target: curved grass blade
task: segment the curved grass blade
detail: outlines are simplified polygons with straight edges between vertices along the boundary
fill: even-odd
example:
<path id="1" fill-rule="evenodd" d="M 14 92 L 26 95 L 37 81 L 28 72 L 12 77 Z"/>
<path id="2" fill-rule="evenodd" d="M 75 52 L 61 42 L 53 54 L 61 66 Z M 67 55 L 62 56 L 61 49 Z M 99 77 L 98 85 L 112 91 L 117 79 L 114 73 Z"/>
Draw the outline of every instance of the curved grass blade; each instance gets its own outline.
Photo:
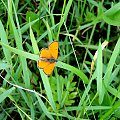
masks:
<path id="1" fill-rule="evenodd" d="M 87 84 L 89 83 L 89 81 L 86 75 L 80 70 L 72 66 L 62 62 L 58 61 L 56 64 L 56 66 L 67 70 L 72 72 L 81 78 L 84 83 Z"/>
<path id="2" fill-rule="evenodd" d="M 13 87 L 7 90 L 4 89 L 4 90 L 2 88 L 0 88 L 0 93 L 1 91 L 3 92 L 0 96 L 0 103 L 6 98 L 13 92 L 13 90 L 15 90 L 15 87 Z M 3 91 L 4 91 L 4 92 Z"/>
<path id="3" fill-rule="evenodd" d="M 8 50 L 13 52 L 14 53 L 29 59 L 37 61 L 39 58 L 39 56 L 37 55 L 32 54 L 27 52 L 25 52 L 22 50 L 17 49 L 5 44 L 0 42 L 0 45 L 2 45 L 8 49 Z"/>

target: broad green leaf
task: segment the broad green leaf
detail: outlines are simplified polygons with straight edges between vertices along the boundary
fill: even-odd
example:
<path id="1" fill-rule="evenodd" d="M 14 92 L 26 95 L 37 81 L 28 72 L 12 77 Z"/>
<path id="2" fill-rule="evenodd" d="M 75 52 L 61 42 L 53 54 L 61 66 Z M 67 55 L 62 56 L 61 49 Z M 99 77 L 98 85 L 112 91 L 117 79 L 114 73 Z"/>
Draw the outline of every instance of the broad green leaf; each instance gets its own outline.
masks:
<path id="1" fill-rule="evenodd" d="M 44 32 L 43 28 L 44 30 L 44 26 L 42 25 L 41 24 L 40 18 L 39 17 L 36 13 L 29 11 L 26 13 L 26 20 L 28 23 L 34 21 L 38 20 L 37 21 L 35 24 L 32 24 L 32 28 L 37 32 L 38 36 L 41 34 L 39 33 L 43 31 Z"/>
<path id="2" fill-rule="evenodd" d="M 103 18 L 105 22 L 111 25 L 116 26 L 120 26 L 120 3 L 118 3 L 112 7 L 104 13 Z"/>
<path id="3" fill-rule="evenodd" d="M 27 11 L 26 15 L 26 19 L 28 23 L 32 21 L 36 20 L 40 17 L 35 13 L 30 11 Z M 36 23 L 32 25 L 32 28 L 37 31 L 39 30 L 39 25 L 40 27 L 39 22 L 38 20 Z"/>

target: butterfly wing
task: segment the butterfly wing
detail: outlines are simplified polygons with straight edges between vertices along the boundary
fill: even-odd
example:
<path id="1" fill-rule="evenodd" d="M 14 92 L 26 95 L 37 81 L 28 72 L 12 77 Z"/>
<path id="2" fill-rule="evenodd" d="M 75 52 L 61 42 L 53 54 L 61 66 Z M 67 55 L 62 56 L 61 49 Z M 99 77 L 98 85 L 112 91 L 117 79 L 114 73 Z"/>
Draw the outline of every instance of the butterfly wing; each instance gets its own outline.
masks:
<path id="1" fill-rule="evenodd" d="M 43 61 L 42 60 L 38 60 L 38 63 L 37 64 L 38 68 L 40 68 L 42 69 L 51 63 Z"/>
<path id="2" fill-rule="evenodd" d="M 48 48 L 51 54 L 54 59 L 57 59 L 58 55 L 58 41 L 53 41 L 49 46 Z"/>
<path id="3" fill-rule="evenodd" d="M 50 52 L 49 49 L 45 48 L 43 48 L 40 52 L 40 59 L 39 59 L 37 64 L 39 68 L 43 68 L 42 69 L 51 63 L 48 62 L 50 61 L 45 61 L 46 58 L 51 58 L 52 57 Z"/>
<path id="4" fill-rule="evenodd" d="M 43 69 L 44 73 L 49 76 L 52 72 L 53 71 L 55 66 L 55 62 L 51 63 L 46 59 L 50 58 L 54 58 L 56 60 L 58 56 L 58 41 L 56 41 L 52 42 L 49 46 L 47 50 L 47 48 L 43 48 L 40 53 L 40 59 L 38 61 L 38 67 Z"/>
<path id="5" fill-rule="evenodd" d="M 43 48 L 40 52 L 40 58 L 51 58 L 52 57 L 50 52 L 49 49 L 45 48 Z"/>
<path id="6" fill-rule="evenodd" d="M 55 64 L 56 63 L 50 63 L 50 64 L 43 68 L 44 73 L 49 76 L 52 72 L 54 70 Z"/>

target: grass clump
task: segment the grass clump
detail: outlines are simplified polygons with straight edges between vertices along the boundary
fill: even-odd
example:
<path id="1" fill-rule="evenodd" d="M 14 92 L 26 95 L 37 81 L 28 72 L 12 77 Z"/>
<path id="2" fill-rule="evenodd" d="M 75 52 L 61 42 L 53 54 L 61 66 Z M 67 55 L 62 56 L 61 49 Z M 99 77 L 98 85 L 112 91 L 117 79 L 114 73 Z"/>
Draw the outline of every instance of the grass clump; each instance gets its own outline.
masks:
<path id="1" fill-rule="evenodd" d="M 13 1 L 13 0 L 5 2 L 2 0 L 0 2 L 0 51 L 0 104 L 1 108 L 0 119 L 28 119 L 32 120 L 39 119 L 43 120 L 50 119 L 54 120 L 75 119 L 77 120 L 82 119 L 101 119 L 99 120 L 108 119 L 119 119 L 120 105 L 120 54 L 120 37 L 119 32 L 120 20 L 119 22 L 120 14 L 119 9 L 120 5 L 117 1 L 111 2 L 107 1 L 81 0 L 77 1 L 71 0 L 61 2 L 60 0 L 54 1 L 47 0 L 33 1 L 29 0 L 20 2 L 19 0 Z M 41 69 L 37 69 L 37 62 L 39 59 L 39 53 L 42 48 L 48 47 L 48 44 L 55 40 L 59 41 L 59 54 L 58 61 L 53 72 L 48 78 Z"/>

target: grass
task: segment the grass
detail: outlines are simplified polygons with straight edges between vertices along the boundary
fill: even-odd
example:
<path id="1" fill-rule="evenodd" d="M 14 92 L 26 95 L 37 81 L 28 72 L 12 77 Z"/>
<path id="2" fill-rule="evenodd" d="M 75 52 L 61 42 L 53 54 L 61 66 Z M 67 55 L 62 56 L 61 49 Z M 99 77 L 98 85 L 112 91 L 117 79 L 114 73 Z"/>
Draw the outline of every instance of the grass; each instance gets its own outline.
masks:
<path id="1" fill-rule="evenodd" d="M 101 2 L 92 0 L 77 1 L 71 0 L 61 2 L 60 0 L 54 1 L 47 0 L 33 1 L 29 0 L 20 2 L 19 0 L 13 1 L 13 0 L 5 2 L 2 0 L 0 2 L 1 9 L 0 16 L 0 67 L 0 117 L 1 120 L 9 119 L 35 120 L 44 120 L 48 119 L 53 120 L 75 119 L 76 120 L 87 119 L 104 120 L 119 119 L 120 117 L 120 66 L 120 41 L 119 28 L 120 24 L 119 20 L 120 16 L 120 10 L 119 12 L 120 3 L 115 2 L 110 2 L 106 0 Z M 37 61 L 39 58 L 39 53 L 41 49 L 48 46 L 48 43 L 58 39 L 59 45 L 59 54 L 58 61 L 54 70 L 50 77 L 46 76 L 42 70 L 37 68 Z"/>

